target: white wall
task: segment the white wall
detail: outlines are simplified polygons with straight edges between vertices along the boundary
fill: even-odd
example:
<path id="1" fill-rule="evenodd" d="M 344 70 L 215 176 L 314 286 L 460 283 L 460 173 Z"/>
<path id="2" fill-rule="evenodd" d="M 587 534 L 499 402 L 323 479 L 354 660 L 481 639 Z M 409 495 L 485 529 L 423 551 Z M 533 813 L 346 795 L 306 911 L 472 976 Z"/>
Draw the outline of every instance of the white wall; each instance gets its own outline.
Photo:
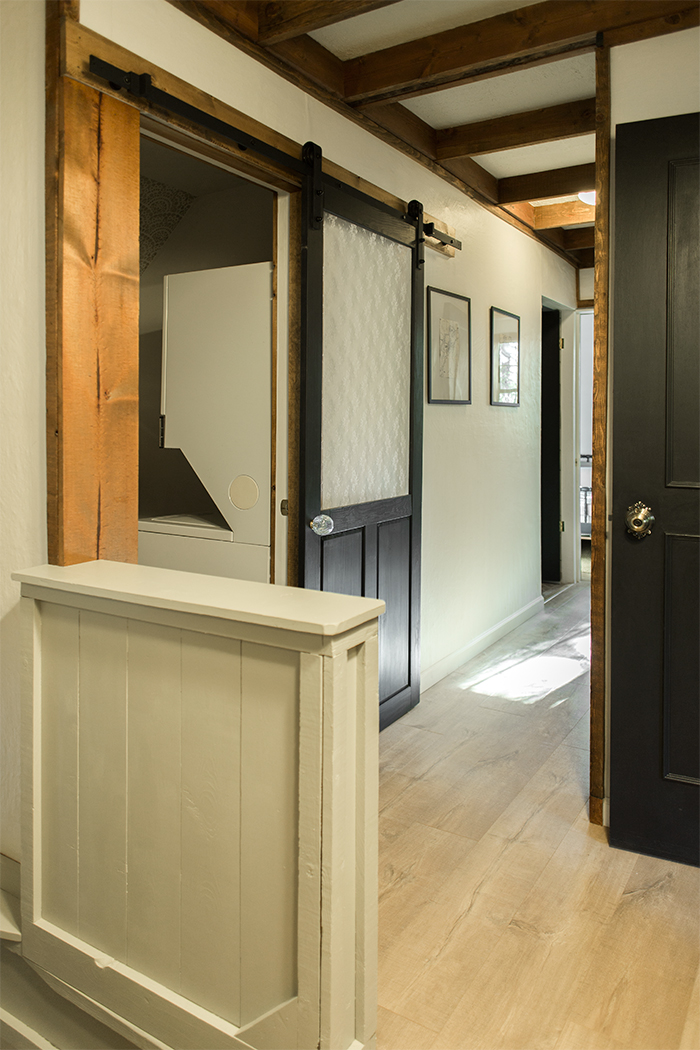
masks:
<path id="1" fill-rule="evenodd" d="M 20 854 L 19 819 L 19 587 L 10 580 L 11 571 L 46 562 L 44 233 L 44 4 L 30 0 L 2 0 L 0 7 L 0 198 L 3 202 L 0 223 L 0 316 L 1 320 L 0 417 L 2 424 L 2 449 L 0 463 L 0 645 L 1 747 L 0 784 L 3 819 L 0 851 L 18 859 Z"/>
<path id="2" fill-rule="evenodd" d="M 611 118 L 613 133 L 616 124 L 695 112 L 700 109 L 700 28 L 695 28 L 611 49 Z"/>
<path id="3" fill-rule="evenodd" d="M 81 0 L 81 20 L 89 27 L 300 142 L 315 140 L 329 158 L 404 199 L 419 198 L 427 211 L 453 225 L 465 248 L 451 261 L 428 250 L 425 283 L 470 297 L 472 302 L 473 402 L 471 406 L 426 405 L 424 455 L 422 658 L 424 684 L 435 681 L 538 606 L 540 591 L 539 484 L 539 381 L 541 302 L 543 295 L 569 309 L 575 308 L 575 270 L 560 258 L 472 202 L 437 177 L 225 43 L 163 0 Z M 44 561 L 43 283 L 42 181 L 43 111 L 42 3 L 2 0 L 0 12 L 10 28 L 7 99 L 15 95 L 19 109 L 11 119 L 22 120 L 13 141 L 24 144 L 23 174 L 11 173 L 18 185 L 16 221 L 26 259 L 24 270 L 5 252 L 2 259 L 20 293 L 12 301 L 14 341 L 11 357 L 26 409 L 10 435 L 21 459 L 10 467 L 18 489 L 11 506 L 13 546 L 6 546 L 3 591 L 7 615 L 16 619 L 16 590 L 5 580 L 10 569 Z M 497 306 L 521 316 L 521 407 L 515 411 L 489 406 L 489 307 Z M 7 807 L 0 849 L 18 857 L 17 753 L 17 657 L 11 652 L 4 673 L 11 686 L 2 702 L 9 712 L 5 742 L 9 756 L 2 800 Z M 511 513 L 513 504 L 520 508 L 524 526 L 514 534 Z M 12 152 L 14 166 L 21 151 L 19 144 Z M 12 403 L 13 421 L 20 406 Z"/>

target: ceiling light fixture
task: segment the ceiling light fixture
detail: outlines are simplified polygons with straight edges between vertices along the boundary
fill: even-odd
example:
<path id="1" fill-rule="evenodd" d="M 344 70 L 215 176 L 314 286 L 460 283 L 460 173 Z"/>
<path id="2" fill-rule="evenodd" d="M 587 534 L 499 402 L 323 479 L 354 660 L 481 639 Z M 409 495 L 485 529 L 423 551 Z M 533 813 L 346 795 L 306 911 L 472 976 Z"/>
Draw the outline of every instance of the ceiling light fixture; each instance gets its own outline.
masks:
<path id="1" fill-rule="evenodd" d="M 595 205 L 596 201 L 596 191 L 594 190 L 592 191 L 583 191 L 578 193 L 579 199 L 583 202 L 590 205 Z"/>

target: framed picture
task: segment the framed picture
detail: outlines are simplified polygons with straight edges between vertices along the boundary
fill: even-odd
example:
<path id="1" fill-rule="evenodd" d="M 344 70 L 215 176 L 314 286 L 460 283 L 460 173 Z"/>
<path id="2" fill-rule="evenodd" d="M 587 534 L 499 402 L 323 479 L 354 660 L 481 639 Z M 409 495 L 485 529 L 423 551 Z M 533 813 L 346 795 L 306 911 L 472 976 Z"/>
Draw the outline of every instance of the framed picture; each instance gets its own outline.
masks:
<path id="1" fill-rule="evenodd" d="M 471 404 L 471 299 L 450 292 L 428 287 L 428 310 L 427 315 L 428 337 L 428 402 L 442 404 Z"/>
<path id="2" fill-rule="evenodd" d="M 492 306 L 490 314 L 491 356 L 491 405 L 511 407 L 518 407 L 520 403 L 519 384 L 520 317 Z"/>

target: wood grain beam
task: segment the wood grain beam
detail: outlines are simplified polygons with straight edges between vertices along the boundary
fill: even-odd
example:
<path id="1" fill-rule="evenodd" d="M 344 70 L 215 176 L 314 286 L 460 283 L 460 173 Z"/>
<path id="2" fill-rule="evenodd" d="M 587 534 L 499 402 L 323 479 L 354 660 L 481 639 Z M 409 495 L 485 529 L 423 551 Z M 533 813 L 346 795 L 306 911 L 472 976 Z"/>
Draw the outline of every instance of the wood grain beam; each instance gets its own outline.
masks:
<path id="1" fill-rule="evenodd" d="M 648 20 L 644 22 L 620 27 L 604 33 L 603 42 L 605 47 L 612 47 L 647 39 L 690 28 L 694 28 L 700 25 L 700 5 L 695 3 L 682 10 L 669 15 Z"/>
<path id="2" fill-rule="evenodd" d="M 595 98 L 570 102 L 527 112 L 511 114 L 501 117 L 439 130 L 437 134 L 437 154 L 439 161 L 461 156 L 474 156 L 507 150 L 516 147 L 570 138 L 595 132 Z"/>
<path id="3" fill-rule="evenodd" d="M 602 822 L 602 803 L 605 796 L 605 774 L 606 624 L 606 604 L 607 472 L 609 291 L 611 106 L 610 71 L 610 49 L 602 46 L 596 53 L 596 189 L 594 297 L 593 412 L 592 451 L 591 617 L 590 728 L 590 820 Z"/>
<path id="4" fill-rule="evenodd" d="M 56 305 L 50 304 L 47 332 L 49 547 L 52 562 L 65 565 L 95 559 L 137 561 L 138 534 L 138 379 L 139 111 L 78 82 L 61 77 L 55 126 L 61 146 L 55 154 L 50 180 L 49 215 L 55 217 L 57 231 L 48 260 L 47 282 L 56 295 Z M 50 141 L 56 142 L 55 130 L 49 129 Z"/>
<path id="5" fill-rule="evenodd" d="M 394 4 L 398 0 L 318 0 L 314 3 L 307 0 L 284 0 L 284 2 L 263 2 L 258 4 L 258 41 L 263 44 L 278 43 L 348 19 L 358 15 Z"/>
<path id="6" fill-rule="evenodd" d="M 563 245 L 566 250 L 573 250 L 593 248 L 595 241 L 595 231 L 594 226 L 589 226 L 576 229 L 568 229 L 563 231 L 564 235 L 564 241 Z"/>
<path id="7" fill-rule="evenodd" d="M 320 87 L 333 97 L 340 99 L 344 92 L 343 63 L 331 52 L 307 34 L 270 45 L 265 50 L 267 54 L 281 61 L 284 65 Z"/>
<path id="8" fill-rule="evenodd" d="M 196 7 L 210 15 L 223 25 L 241 34 L 250 40 L 257 41 L 259 25 L 258 21 L 259 5 L 255 0 L 197 0 L 188 6 Z"/>
<path id="9" fill-rule="evenodd" d="M 523 58 L 582 43 L 594 43 L 597 33 L 613 30 L 621 30 L 639 23 L 682 15 L 689 7 L 688 0 L 543 0 L 545 1 L 355 58 L 345 63 L 346 98 L 350 100 L 406 97 L 410 94 L 457 82 L 471 73 L 505 65 Z"/>
<path id="10" fill-rule="evenodd" d="M 535 208 L 535 229 L 539 230 L 583 223 L 590 223 L 595 221 L 596 205 L 589 205 L 577 200 L 568 203 L 539 206 Z"/>
<path id="11" fill-rule="evenodd" d="M 595 163 L 586 164 L 500 179 L 498 183 L 498 195 L 499 203 L 504 204 L 522 200 L 529 201 L 566 195 L 595 189 Z"/>

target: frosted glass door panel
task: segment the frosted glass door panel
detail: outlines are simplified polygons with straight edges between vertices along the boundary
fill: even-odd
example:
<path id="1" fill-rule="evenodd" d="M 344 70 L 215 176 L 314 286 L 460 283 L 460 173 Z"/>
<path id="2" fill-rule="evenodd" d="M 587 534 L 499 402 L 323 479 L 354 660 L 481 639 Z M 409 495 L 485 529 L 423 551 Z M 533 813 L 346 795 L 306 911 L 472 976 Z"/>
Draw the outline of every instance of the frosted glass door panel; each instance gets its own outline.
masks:
<path id="1" fill-rule="evenodd" d="M 411 352 L 411 249 L 327 212 L 324 222 L 324 269 L 321 504 L 324 509 L 398 497 L 409 493 L 409 444 Z"/>

